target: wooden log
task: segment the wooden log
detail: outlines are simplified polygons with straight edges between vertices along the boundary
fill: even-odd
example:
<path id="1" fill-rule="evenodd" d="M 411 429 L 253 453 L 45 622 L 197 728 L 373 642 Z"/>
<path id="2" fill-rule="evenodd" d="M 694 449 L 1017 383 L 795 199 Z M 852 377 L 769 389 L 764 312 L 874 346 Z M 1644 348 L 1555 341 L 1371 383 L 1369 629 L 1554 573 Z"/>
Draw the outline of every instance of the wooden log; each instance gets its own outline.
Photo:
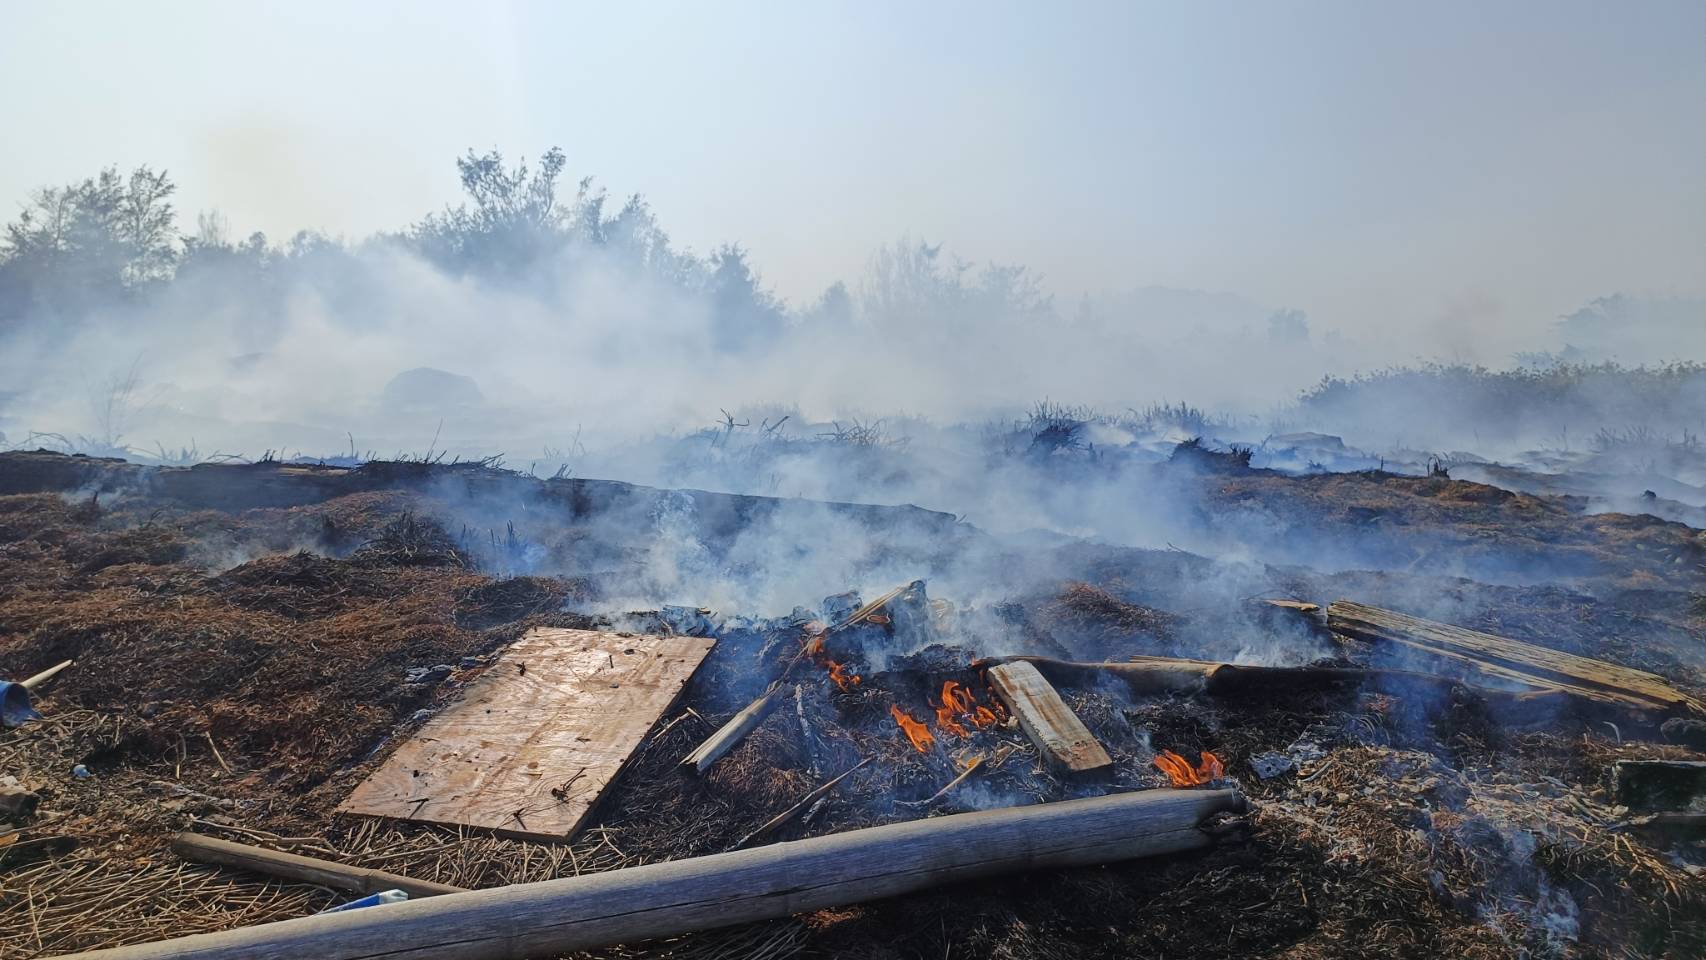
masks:
<path id="1" fill-rule="evenodd" d="M 987 673 L 990 684 L 1022 728 L 1052 765 L 1069 773 L 1083 773 L 1112 767 L 1112 759 L 1034 666 L 1026 662 L 1014 662 L 991 667 Z"/>
<path id="2" fill-rule="evenodd" d="M 519 960 L 666 937 L 896 896 L 944 884 L 1021 871 L 1079 866 L 1201 849 L 1215 840 L 1201 825 L 1216 814 L 1243 811 L 1243 799 L 1232 790 L 1153 790 L 918 820 L 727 853 L 299 919 L 74 955 L 83 960 L 280 960 L 310 957 L 325 960 Z"/>
<path id="3" fill-rule="evenodd" d="M 736 714 L 698 747 L 684 758 L 681 765 L 699 775 L 703 775 L 715 762 L 740 743 L 742 739 L 762 722 L 781 700 L 783 687 L 780 683 L 774 683 L 762 695 Z"/>
<path id="4" fill-rule="evenodd" d="M 1706 795 L 1706 761 L 1635 760 L 1618 760 L 1612 766 L 1613 793 L 1619 803 L 1635 810 L 1685 810 Z"/>
<path id="5" fill-rule="evenodd" d="M 1341 600 L 1328 606 L 1328 625 L 1332 631 L 1359 639 L 1389 643 L 1498 678 L 1538 688 L 1561 689 L 1575 696 L 1645 711 L 1706 713 L 1706 703 L 1683 693 L 1655 674 L 1362 604 Z"/>
<path id="6" fill-rule="evenodd" d="M 426 897 L 465 892 L 465 888 L 435 882 L 418 880 L 401 875 L 247 845 L 186 832 L 177 835 L 170 846 L 173 852 L 187 860 L 237 869 L 289 880 L 320 885 L 357 894 L 369 894 L 391 889 L 401 889 L 413 897 Z"/>
<path id="7" fill-rule="evenodd" d="M 1602 712 L 1607 705 L 1601 700 L 1576 698 L 1570 691 L 1555 689 L 1521 690 L 1496 689 L 1471 685 L 1453 677 L 1410 671 L 1353 667 L 1275 667 L 1156 657 L 1135 657 L 1130 661 L 1102 662 L 1076 662 L 1040 657 L 1023 656 L 976 661 L 973 667 L 986 667 L 993 664 L 1023 662 L 1033 665 L 1052 682 L 1065 685 L 1092 685 L 1106 678 L 1118 679 L 1139 695 L 1175 694 L 1239 697 L 1369 686 L 1384 693 L 1403 695 L 1423 691 L 1443 699 L 1460 688 L 1487 702 L 1505 721 L 1552 720 L 1562 708 L 1577 708 L 1589 712 Z"/>

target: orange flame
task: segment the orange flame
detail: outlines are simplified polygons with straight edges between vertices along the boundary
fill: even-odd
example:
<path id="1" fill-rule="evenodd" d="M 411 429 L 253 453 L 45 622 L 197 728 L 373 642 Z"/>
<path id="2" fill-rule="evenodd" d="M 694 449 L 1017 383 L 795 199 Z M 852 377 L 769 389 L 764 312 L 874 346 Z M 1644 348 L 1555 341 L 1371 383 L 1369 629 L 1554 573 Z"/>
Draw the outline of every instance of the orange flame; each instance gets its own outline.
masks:
<path id="1" fill-rule="evenodd" d="M 829 677 L 841 691 L 847 691 L 861 683 L 862 679 L 861 675 L 848 673 L 845 665 L 832 661 L 827 661 Z"/>
<path id="2" fill-rule="evenodd" d="M 941 696 L 943 704 L 957 714 L 969 714 L 976 706 L 976 698 L 969 690 L 953 680 L 947 680 L 943 686 Z"/>
<path id="3" fill-rule="evenodd" d="M 961 722 L 962 718 L 969 721 L 972 726 L 980 728 L 996 725 L 1004 720 L 999 703 L 992 701 L 993 708 L 978 704 L 975 694 L 968 688 L 952 680 L 944 682 L 941 693 L 941 706 L 936 708 L 937 723 L 939 727 L 962 737 L 970 734 Z"/>
<path id="4" fill-rule="evenodd" d="M 935 743 L 935 739 L 924 724 L 916 720 L 903 711 L 898 706 L 890 704 L 890 714 L 916 750 L 922 753 L 928 751 Z"/>
<path id="5" fill-rule="evenodd" d="M 967 690 L 953 680 L 944 682 L 941 693 L 941 705 L 935 708 L 937 727 L 963 738 L 970 735 L 968 730 L 957 721 L 956 715 L 970 714 L 969 706 L 975 705 L 975 700 Z"/>
<path id="6" fill-rule="evenodd" d="M 939 729 L 963 738 L 970 735 L 969 731 L 954 719 L 952 708 L 946 704 L 943 705 L 935 708 L 936 724 Z"/>
<path id="7" fill-rule="evenodd" d="M 1184 787 L 1206 784 L 1224 775 L 1224 767 L 1220 760 L 1211 752 L 1203 751 L 1198 765 L 1194 768 L 1183 756 L 1167 750 L 1162 750 L 1152 761 L 1155 766 L 1166 773 L 1174 787 Z"/>
<path id="8" fill-rule="evenodd" d="M 825 654 L 825 644 L 822 632 L 806 641 L 803 651 L 805 655 L 820 663 L 827 670 L 829 677 L 841 691 L 848 691 L 862 683 L 862 676 L 848 671 L 846 665 L 829 659 Z"/>

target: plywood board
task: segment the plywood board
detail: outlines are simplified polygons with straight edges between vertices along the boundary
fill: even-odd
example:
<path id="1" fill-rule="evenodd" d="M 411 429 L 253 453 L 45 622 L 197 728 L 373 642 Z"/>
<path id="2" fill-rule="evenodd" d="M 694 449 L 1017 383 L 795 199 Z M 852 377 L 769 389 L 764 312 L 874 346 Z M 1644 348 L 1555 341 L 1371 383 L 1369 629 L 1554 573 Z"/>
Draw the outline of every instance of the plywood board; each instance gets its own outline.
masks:
<path id="1" fill-rule="evenodd" d="M 1111 766 L 1113 761 L 1094 737 L 1036 668 L 1028 662 L 1019 661 L 990 667 L 988 677 L 993 688 L 1026 733 L 1053 765 L 1073 773 L 1082 773 Z"/>
<path id="2" fill-rule="evenodd" d="M 1409 649 L 1469 666 L 1486 674 L 1540 688 L 1559 688 L 1586 698 L 1650 710 L 1703 712 L 1706 705 L 1651 673 L 1527 643 L 1343 600 L 1330 604 L 1327 623 L 1333 631 L 1364 640 L 1392 642 Z"/>
<path id="3" fill-rule="evenodd" d="M 345 800 L 340 812 L 488 829 L 508 836 L 556 840 L 571 837 L 658 719 L 674 703 L 715 642 L 704 638 L 647 636 L 542 627 L 528 632 L 465 690 L 463 696 L 428 722 Z"/>

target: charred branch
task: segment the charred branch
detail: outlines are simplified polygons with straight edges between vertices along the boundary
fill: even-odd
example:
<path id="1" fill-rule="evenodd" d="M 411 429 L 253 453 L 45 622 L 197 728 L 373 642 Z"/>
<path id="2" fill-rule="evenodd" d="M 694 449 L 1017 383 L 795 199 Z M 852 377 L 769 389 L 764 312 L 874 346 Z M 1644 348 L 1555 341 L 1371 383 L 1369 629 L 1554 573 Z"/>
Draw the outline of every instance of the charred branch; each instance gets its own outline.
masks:
<path id="1" fill-rule="evenodd" d="M 199 863 L 211 864 L 292 881 L 315 884 L 358 894 L 368 894 L 398 888 L 413 897 L 426 897 L 465 892 L 465 888 L 407 877 L 383 871 L 346 865 L 338 862 L 277 851 L 189 833 L 180 833 L 172 842 L 172 851 L 184 859 Z"/>
<path id="2" fill-rule="evenodd" d="M 733 716 L 709 738 L 682 760 L 681 767 L 701 776 L 722 757 L 736 746 L 774 710 L 784 696 L 782 683 L 776 682 L 762 695 Z"/>

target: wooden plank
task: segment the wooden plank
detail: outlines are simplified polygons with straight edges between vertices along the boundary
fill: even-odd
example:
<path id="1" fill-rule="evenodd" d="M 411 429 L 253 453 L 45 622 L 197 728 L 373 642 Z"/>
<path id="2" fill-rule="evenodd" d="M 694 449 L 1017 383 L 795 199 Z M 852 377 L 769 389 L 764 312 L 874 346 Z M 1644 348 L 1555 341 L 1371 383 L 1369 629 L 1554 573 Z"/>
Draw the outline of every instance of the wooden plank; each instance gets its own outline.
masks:
<path id="1" fill-rule="evenodd" d="M 713 645 L 713 640 L 683 636 L 659 637 L 540 627 L 525 634 L 454 703 L 426 723 L 340 805 L 339 812 L 481 828 L 528 839 L 559 840 L 572 836 L 660 716 L 670 708 Z"/>
<path id="2" fill-rule="evenodd" d="M 1657 675 L 1626 667 L 1341 599 L 1328 606 L 1328 620 L 1331 630 L 1361 639 L 1387 642 L 1470 666 L 1488 675 L 1544 689 L 1560 689 L 1590 699 L 1649 710 L 1706 712 L 1706 704 L 1682 692 Z"/>
<path id="3" fill-rule="evenodd" d="M 1026 662 L 1012 662 L 991 667 L 987 672 L 991 685 L 1027 734 L 1052 764 L 1069 772 L 1080 773 L 1101 769 L 1112 765 L 1112 759 L 1033 665 Z"/>
<path id="4" fill-rule="evenodd" d="M 1243 812 L 1246 802 L 1233 790 L 1162 790 L 1144 791 L 915 820 L 744 850 L 303 918 L 74 955 L 85 960 L 376 960 L 512 960 L 563 955 L 621 943 L 634 943 L 896 896 L 982 877 L 1088 865 L 1202 849 L 1217 841 L 1202 824 L 1217 814 Z"/>

